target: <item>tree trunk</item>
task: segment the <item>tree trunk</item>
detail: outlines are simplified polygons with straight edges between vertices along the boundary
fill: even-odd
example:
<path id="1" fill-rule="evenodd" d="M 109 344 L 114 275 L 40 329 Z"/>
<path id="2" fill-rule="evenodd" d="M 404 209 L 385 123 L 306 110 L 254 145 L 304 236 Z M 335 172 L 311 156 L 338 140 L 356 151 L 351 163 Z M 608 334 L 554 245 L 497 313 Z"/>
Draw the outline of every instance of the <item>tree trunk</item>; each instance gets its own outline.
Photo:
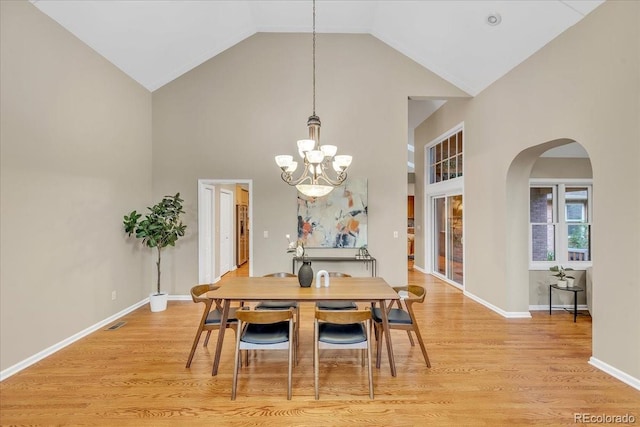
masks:
<path id="1" fill-rule="evenodd" d="M 160 288 L 160 277 L 161 273 L 160 269 L 161 257 L 161 249 L 159 245 L 158 248 L 158 256 L 156 266 L 157 264 L 157 294 L 159 294 L 161 293 Z"/>

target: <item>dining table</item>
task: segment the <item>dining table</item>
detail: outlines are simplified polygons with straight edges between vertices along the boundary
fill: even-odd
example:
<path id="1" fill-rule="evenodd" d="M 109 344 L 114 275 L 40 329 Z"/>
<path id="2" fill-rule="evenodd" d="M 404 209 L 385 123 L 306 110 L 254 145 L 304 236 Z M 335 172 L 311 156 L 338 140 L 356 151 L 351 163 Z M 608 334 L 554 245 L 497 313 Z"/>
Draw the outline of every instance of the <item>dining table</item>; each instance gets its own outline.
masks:
<path id="1" fill-rule="evenodd" d="M 329 286 L 316 287 L 315 282 L 309 287 L 301 287 L 297 277 L 231 277 L 220 280 L 218 289 L 207 292 L 207 297 L 223 301 L 222 307 L 221 322 L 215 352 L 212 375 L 217 375 L 230 306 L 233 301 L 246 302 L 275 301 L 293 301 L 314 303 L 320 301 L 350 301 L 371 303 L 372 307 L 377 303 L 381 307 L 386 307 L 385 302 L 400 299 L 398 294 L 382 277 L 330 277 Z M 382 326 L 385 337 L 389 363 L 392 376 L 396 377 L 396 370 L 389 325 L 386 310 L 381 310 L 382 316 Z"/>

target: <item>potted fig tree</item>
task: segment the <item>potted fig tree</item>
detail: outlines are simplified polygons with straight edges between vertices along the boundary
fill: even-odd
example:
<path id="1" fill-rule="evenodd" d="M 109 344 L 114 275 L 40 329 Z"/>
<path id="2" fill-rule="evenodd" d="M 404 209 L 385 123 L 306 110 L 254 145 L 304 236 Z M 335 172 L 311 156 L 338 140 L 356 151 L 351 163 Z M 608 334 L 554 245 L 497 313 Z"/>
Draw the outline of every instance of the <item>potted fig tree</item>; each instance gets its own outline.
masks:
<path id="1" fill-rule="evenodd" d="M 185 234 L 186 225 L 183 224 L 180 215 L 184 213 L 182 205 L 183 199 L 180 198 L 180 192 L 174 196 L 166 196 L 158 203 L 152 207 L 148 207 L 149 212 L 141 220 L 142 214 L 134 210 L 128 216 L 124 215 L 124 228 L 129 237 L 134 233 L 136 238 L 141 239 L 141 243 L 145 246 L 157 249 L 157 292 L 150 295 L 150 303 L 151 311 L 164 311 L 167 306 L 167 293 L 161 292 L 161 250 L 168 246 L 175 246 L 176 241 Z"/>

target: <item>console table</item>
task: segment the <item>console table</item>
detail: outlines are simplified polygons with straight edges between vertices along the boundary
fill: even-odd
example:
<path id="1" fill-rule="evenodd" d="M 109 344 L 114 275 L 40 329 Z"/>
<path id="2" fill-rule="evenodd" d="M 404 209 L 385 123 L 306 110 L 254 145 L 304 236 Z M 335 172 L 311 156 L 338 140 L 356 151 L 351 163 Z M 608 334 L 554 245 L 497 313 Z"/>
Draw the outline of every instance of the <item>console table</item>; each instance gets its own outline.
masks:
<path id="1" fill-rule="evenodd" d="M 371 276 L 376 278 L 377 270 L 376 259 L 370 256 L 368 257 L 332 257 L 310 256 L 305 256 L 303 260 L 314 262 L 314 261 L 323 262 L 354 262 L 365 263 L 366 268 L 371 270 Z M 292 273 L 296 275 L 296 267 L 299 262 L 302 262 L 303 258 L 296 256 L 292 258 Z"/>
<path id="2" fill-rule="evenodd" d="M 552 284 L 549 288 L 549 313 L 551 316 L 552 304 L 552 289 L 573 292 L 574 294 L 574 308 L 573 312 L 574 316 L 574 323 L 576 322 L 577 314 L 577 293 L 585 290 L 582 288 L 573 286 L 569 287 L 560 287 L 556 284 Z"/>

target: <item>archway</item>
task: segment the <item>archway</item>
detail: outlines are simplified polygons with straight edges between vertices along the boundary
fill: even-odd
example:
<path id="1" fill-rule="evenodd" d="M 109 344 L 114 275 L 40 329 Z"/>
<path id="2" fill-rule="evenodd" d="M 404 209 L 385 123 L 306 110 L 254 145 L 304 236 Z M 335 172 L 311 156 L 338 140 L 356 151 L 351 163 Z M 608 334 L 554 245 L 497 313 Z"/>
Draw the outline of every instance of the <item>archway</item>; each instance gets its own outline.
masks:
<path id="1" fill-rule="evenodd" d="M 506 226 L 508 238 L 505 243 L 506 247 L 506 252 L 507 310 L 520 312 L 529 311 L 530 299 L 529 236 L 529 184 L 533 167 L 543 153 L 554 148 L 578 142 L 571 139 L 563 138 L 542 143 L 524 150 L 517 155 L 512 162 L 507 173 L 506 182 L 506 206 L 509 211 L 506 216 Z"/>

